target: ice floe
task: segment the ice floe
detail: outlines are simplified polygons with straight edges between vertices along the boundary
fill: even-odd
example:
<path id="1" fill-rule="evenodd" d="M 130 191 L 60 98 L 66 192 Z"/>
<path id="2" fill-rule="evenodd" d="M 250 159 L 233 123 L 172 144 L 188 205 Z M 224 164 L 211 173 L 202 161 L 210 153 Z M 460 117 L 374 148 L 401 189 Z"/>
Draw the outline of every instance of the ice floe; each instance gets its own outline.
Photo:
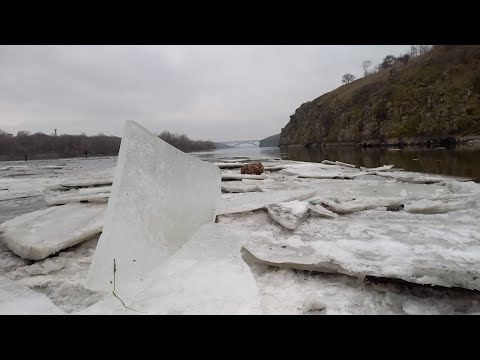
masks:
<path id="1" fill-rule="evenodd" d="M 10 250 L 19 256 L 26 259 L 39 260 L 66 248 L 77 244 L 101 232 L 103 227 L 103 219 L 106 206 L 98 204 L 70 204 L 36 211 L 19 216 L 0 225 L 0 232 L 2 237 Z"/>
<path id="2" fill-rule="evenodd" d="M 281 190 L 279 191 L 270 191 L 254 193 L 233 194 L 227 198 L 222 196 L 217 207 L 217 215 L 250 211 L 260 209 L 276 203 L 297 200 L 303 200 L 311 197 L 315 195 L 315 191 L 309 190 Z"/>

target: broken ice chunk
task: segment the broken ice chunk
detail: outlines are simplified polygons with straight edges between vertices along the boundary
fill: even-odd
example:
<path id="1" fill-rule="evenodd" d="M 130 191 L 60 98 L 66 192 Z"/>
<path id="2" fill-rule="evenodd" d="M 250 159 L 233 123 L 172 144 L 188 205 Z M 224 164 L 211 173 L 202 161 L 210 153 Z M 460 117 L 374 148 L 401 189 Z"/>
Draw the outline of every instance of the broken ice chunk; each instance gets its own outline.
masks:
<path id="1" fill-rule="evenodd" d="M 106 205 L 100 204 L 87 204 L 73 203 L 71 204 L 49 208 L 25 214 L 5 222 L 0 225 L 0 230 L 8 248 L 20 257 L 33 260 L 40 260 L 63 249 L 73 246 L 101 232 L 103 227 L 103 220 Z"/>
<path id="2" fill-rule="evenodd" d="M 222 190 L 227 192 L 234 193 L 252 192 L 261 191 L 261 189 L 256 185 L 249 185 L 244 183 L 240 181 L 232 181 L 230 182 L 222 182 L 221 186 Z"/>
<path id="3" fill-rule="evenodd" d="M 321 217 L 334 218 L 339 216 L 335 213 L 329 210 L 324 207 L 319 203 L 316 204 L 308 203 L 307 206 L 311 211 L 311 213 Z"/>
<path id="4" fill-rule="evenodd" d="M 250 211 L 260 209 L 275 203 L 296 200 L 303 200 L 311 197 L 315 195 L 315 190 L 282 190 L 278 191 L 255 192 L 240 194 L 232 194 L 232 196 L 220 200 L 217 211 L 217 215 Z"/>
<path id="5" fill-rule="evenodd" d="M 360 167 L 362 171 L 378 171 L 376 172 L 388 171 L 394 167 L 394 165 L 384 165 L 380 167 L 372 168 Z"/>
<path id="6" fill-rule="evenodd" d="M 338 165 L 334 162 L 329 160 L 323 160 L 322 162 L 323 164 L 332 165 Z"/>
<path id="7" fill-rule="evenodd" d="M 349 167 L 353 168 L 357 168 L 356 167 L 355 165 L 342 162 L 338 161 L 335 161 L 335 164 L 341 166 Z"/>
<path id="8" fill-rule="evenodd" d="M 307 203 L 303 201 L 294 200 L 289 202 L 283 202 L 267 206 L 267 210 L 272 219 L 281 225 L 288 229 L 295 230 L 308 216 L 308 210 Z"/>

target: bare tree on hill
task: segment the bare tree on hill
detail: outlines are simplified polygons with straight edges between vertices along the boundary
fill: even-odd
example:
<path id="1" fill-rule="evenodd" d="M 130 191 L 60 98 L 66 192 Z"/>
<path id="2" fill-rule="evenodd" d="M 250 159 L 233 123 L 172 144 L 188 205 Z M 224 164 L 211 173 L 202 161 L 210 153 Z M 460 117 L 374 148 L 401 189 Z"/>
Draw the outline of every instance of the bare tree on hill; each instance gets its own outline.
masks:
<path id="1" fill-rule="evenodd" d="M 361 66 L 364 72 L 364 76 L 366 77 L 369 73 L 368 68 L 372 65 L 372 61 L 370 60 L 364 60 L 363 62 L 362 60 Z"/>
<path id="2" fill-rule="evenodd" d="M 356 77 L 353 74 L 347 73 L 343 75 L 342 79 L 342 83 L 349 83 L 355 80 Z"/>

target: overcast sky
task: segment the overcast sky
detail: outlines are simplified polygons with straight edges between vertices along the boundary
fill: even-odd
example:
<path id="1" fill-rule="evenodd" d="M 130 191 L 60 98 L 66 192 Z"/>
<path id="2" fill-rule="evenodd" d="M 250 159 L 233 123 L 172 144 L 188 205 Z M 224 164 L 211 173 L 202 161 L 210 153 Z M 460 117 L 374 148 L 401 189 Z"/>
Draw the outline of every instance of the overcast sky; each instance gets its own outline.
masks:
<path id="1" fill-rule="evenodd" d="M 361 77 L 362 71 L 360 63 L 369 58 L 376 65 L 387 54 L 399 55 L 408 49 L 409 45 L 303 46 L 98 46 L 0 46 L 0 129 L 13 133 L 22 130 L 51 134 L 56 127 L 59 133 L 94 135 L 101 132 L 108 135 L 121 135 L 124 120 L 134 120 L 155 133 L 167 130 L 186 134 L 192 138 L 219 141 L 259 139 L 278 133 L 288 122 L 290 117 L 300 105 L 340 86 L 342 75 L 347 71 Z"/>

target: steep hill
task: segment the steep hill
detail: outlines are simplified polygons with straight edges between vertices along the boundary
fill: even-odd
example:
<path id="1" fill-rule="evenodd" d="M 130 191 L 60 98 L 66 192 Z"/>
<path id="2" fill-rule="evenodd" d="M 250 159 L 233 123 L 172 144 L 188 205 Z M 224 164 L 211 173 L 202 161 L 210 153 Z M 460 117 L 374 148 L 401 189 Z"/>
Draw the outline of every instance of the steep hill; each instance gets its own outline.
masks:
<path id="1" fill-rule="evenodd" d="M 474 137 L 480 137 L 480 46 L 467 46 L 437 45 L 427 53 L 411 59 L 406 63 L 398 63 L 391 67 L 344 85 L 336 89 L 300 106 L 290 118 L 289 122 L 281 131 L 280 146 L 297 145 L 355 144 L 368 145 L 405 144 L 420 144 L 442 141 L 460 141 Z"/>

